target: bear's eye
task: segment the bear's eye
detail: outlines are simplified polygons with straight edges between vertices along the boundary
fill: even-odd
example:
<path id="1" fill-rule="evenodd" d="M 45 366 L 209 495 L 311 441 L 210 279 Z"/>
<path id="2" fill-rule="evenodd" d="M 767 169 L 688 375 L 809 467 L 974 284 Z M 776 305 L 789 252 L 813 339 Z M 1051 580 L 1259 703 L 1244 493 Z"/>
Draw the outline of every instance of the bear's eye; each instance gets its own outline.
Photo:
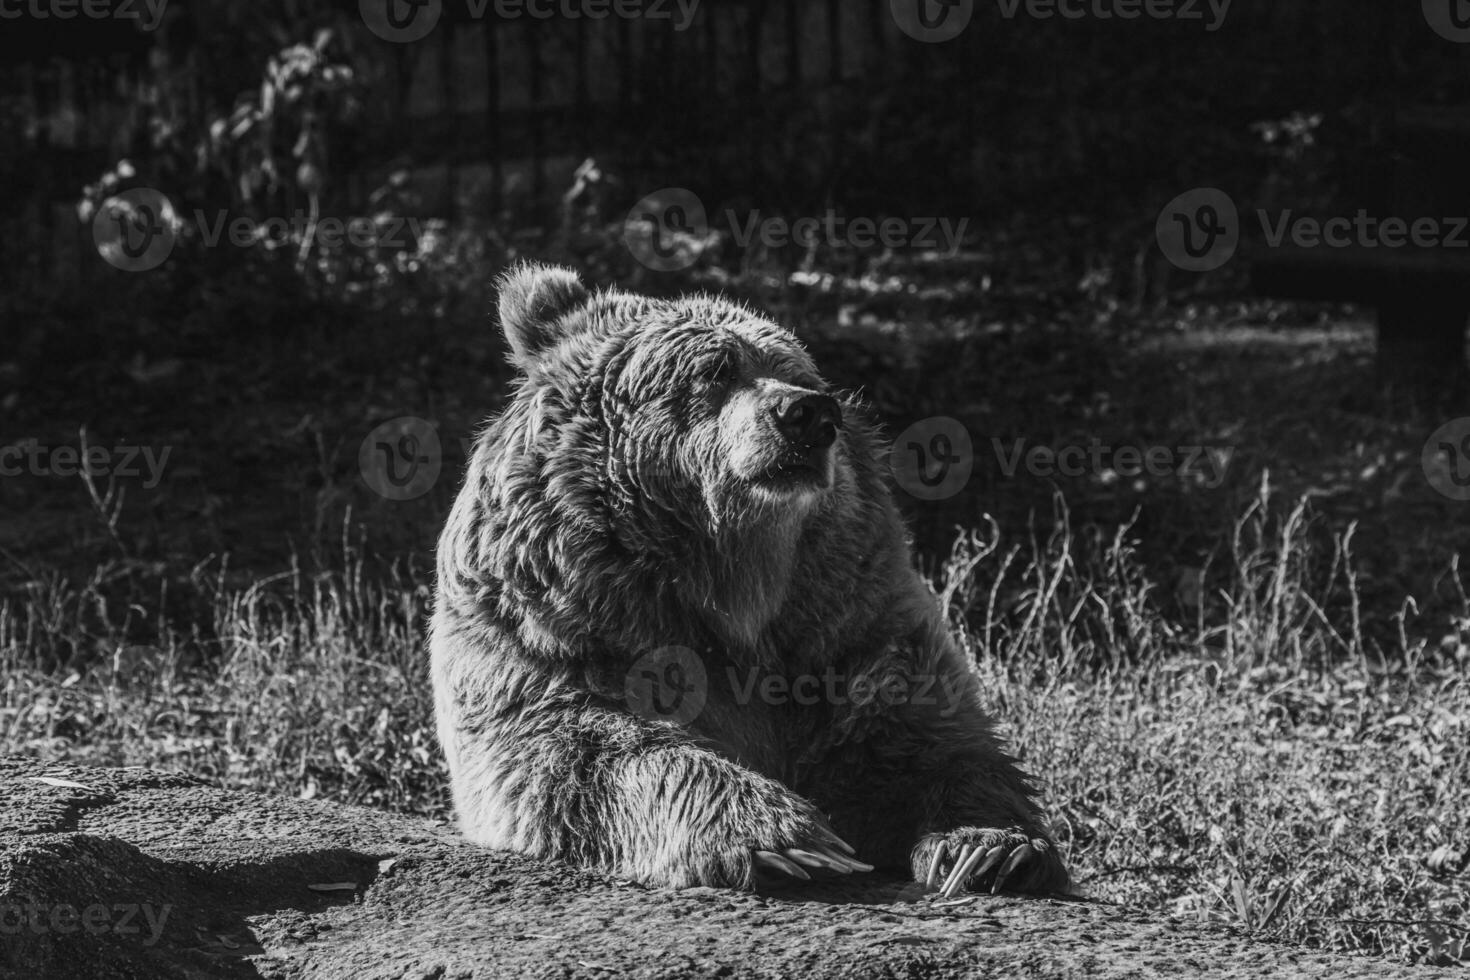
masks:
<path id="1" fill-rule="evenodd" d="M 706 363 L 701 372 L 701 380 L 710 386 L 727 386 L 734 382 L 736 373 L 733 361 L 728 356 Z"/>

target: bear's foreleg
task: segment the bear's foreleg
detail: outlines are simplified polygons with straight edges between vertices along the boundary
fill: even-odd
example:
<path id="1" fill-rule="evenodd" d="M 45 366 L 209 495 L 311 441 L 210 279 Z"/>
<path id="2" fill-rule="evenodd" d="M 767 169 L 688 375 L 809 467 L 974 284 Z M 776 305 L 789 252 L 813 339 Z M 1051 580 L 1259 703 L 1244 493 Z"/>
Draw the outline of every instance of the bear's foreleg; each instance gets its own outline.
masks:
<path id="1" fill-rule="evenodd" d="M 842 726 L 847 731 L 830 755 L 807 768 L 812 778 L 797 785 L 830 814 L 863 856 L 880 867 L 902 868 L 917 881 L 953 895 L 962 888 L 1043 893 L 1067 891 L 1070 878 L 1037 804 L 1035 788 L 1003 746 L 979 704 L 977 682 L 957 650 L 936 631 L 905 651 L 894 650 L 852 670 L 872 690 L 899 692 L 883 706 L 853 703 Z"/>
<path id="2" fill-rule="evenodd" d="M 868 870 L 812 804 L 782 785 L 700 746 L 680 731 L 610 707 L 569 700 L 558 704 L 539 703 L 533 711 L 460 714 L 445 733 L 457 808 L 464 835 L 480 843 L 601 869 L 652 885 L 680 887 L 702 885 L 751 889 L 762 871 L 808 877 L 805 867 L 840 873 Z M 534 718 L 534 729 L 520 728 L 521 718 Z"/>

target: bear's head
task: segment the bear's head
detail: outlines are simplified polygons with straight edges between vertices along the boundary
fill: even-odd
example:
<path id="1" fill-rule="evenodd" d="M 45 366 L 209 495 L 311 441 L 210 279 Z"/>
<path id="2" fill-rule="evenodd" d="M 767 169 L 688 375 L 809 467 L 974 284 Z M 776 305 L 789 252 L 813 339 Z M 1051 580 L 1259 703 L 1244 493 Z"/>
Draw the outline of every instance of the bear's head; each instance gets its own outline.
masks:
<path id="1" fill-rule="evenodd" d="M 589 514 L 609 518 L 622 543 L 638 551 L 692 535 L 712 536 L 790 522 L 810 513 L 844 476 L 844 407 L 832 393 L 792 333 L 732 302 L 703 296 L 666 301 L 615 293 L 589 294 L 573 271 L 524 265 L 502 280 L 499 313 L 514 362 L 526 375 L 519 397 L 536 406 L 528 419 L 531 440 L 541 454 L 549 493 L 592 509 Z"/>
<path id="2" fill-rule="evenodd" d="M 846 609 L 859 581 L 885 581 L 901 572 L 882 563 L 882 555 L 903 555 L 900 526 L 885 484 L 879 443 L 856 400 L 836 398 L 792 333 L 734 302 L 706 296 L 662 300 L 613 291 L 590 293 L 570 270 L 527 265 L 511 271 L 500 283 L 500 320 L 521 379 L 505 410 L 479 437 L 466 482 L 440 543 L 440 609 L 456 609 L 491 629 L 514 630 L 526 648 L 557 655 L 576 649 L 642 650 L 652 636 L 660 643 L 755 645 L 772 630 L 795 629 L 813 650 L 815 633 L 867 613 Z"/>

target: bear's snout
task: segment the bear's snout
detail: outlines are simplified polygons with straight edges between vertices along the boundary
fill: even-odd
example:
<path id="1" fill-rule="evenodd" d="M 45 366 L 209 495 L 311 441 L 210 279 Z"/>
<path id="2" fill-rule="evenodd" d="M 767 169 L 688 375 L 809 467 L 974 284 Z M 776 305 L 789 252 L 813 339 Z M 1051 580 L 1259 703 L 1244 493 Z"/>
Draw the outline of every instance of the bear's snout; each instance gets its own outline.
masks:
<path id="1" fill-rule="evenodd" d="M 835 442 L 842 422 L 841 408 L 835 398 L 822 394 L 793 394 L 778 399 L 771 409 L 777 431 L 795 448 L 825 450 Z"/>

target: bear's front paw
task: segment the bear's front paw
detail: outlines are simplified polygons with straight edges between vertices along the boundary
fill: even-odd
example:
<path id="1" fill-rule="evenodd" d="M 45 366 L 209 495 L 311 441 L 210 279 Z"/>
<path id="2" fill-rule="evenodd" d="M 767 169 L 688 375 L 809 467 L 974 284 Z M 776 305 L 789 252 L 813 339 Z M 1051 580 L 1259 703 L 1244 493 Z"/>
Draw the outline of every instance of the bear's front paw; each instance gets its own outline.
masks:
<path id="1" fill-rule="evenodd" d="M 807 868 L 842 874 L 872 871 L 874 867 L 857 859 L 855 849 L 836 834 L 818 812 L 810 811 L 793 820 L 781 821 L 785 825 L 767 835 L 751 852 L 755 871 L 791 876 L 803 880 L 811 880 Z"/>
<path id="2" fill-rule="evenodd" d="M 752 890 L 758 886 L 794 879 L 810 880 L 813 870 L 819 875 L 872 871 L 874 867 L 857 859 L 853 848 L 839 837 L 814 805 L 766 781 L 754 781 L 753 792 L 733 806 L 727 805 L 716 821 L 679 842 L 679 846 L 660 848 L 661 853 L 633 872 L 632 877 L 677 888 L 699 885 Z"/>
<path id="3" fill-rule="evenodd" d="M 988 883 L 992 894 L 1004 887 L 1015 891 L 1041 893 L 1066 891 L 1070 878 L 1053 842 L 1017 826 L 1005 829 L 964 827 L 945 833 L 929 834 L 922 838 L 911 853 L 914 878 L 930 889 L 937 888 L 943 897 L 950 897 L 965 889 L 979 891 Z"/>

